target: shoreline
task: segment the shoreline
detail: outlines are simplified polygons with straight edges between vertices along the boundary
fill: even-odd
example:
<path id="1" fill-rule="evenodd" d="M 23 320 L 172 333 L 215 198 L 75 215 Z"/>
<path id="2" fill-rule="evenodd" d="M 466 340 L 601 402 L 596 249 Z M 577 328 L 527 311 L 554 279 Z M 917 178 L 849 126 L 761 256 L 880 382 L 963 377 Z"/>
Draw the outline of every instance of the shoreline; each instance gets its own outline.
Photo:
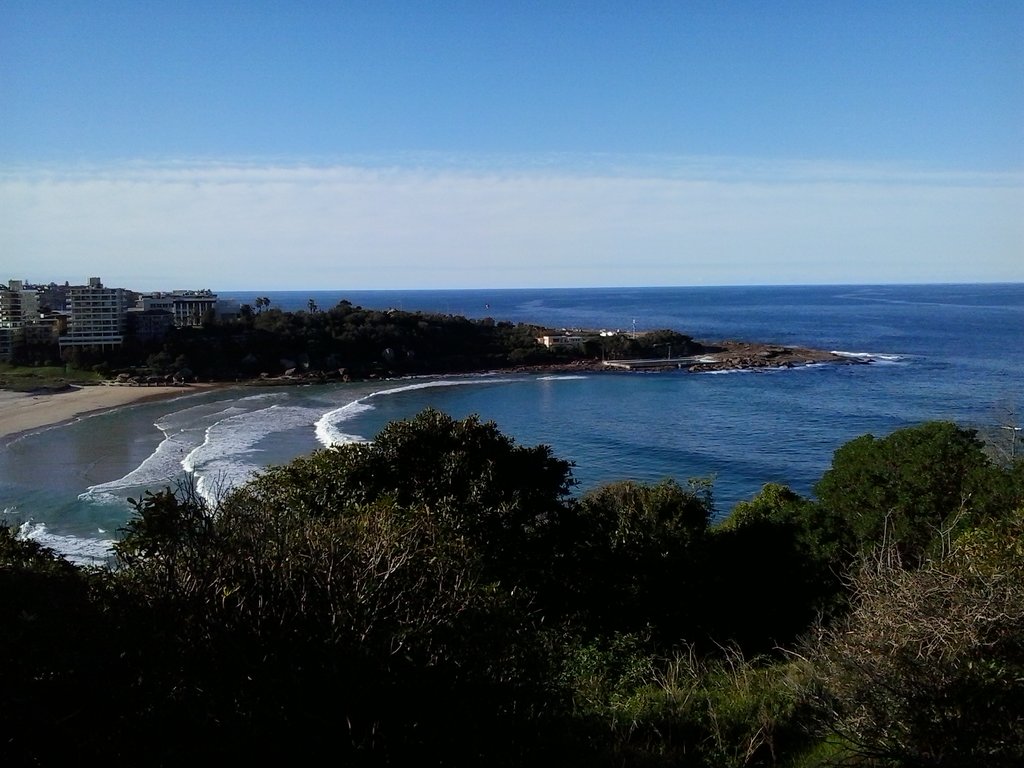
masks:
<path id="1" fill-rule="evenodd" d="M 181 386 L 134 387 L 101 385 L 75 386 L 61 391 L 37 393 L 0 390 L 0 446 L 6 445 L 24 435 L 71 422 L 84 416 L 140 403 L 166 399 L 188 394 L 195 394 L 228 385 L 217 383 L 203 383 Z"/>
<path id="2" fill-rule="evenodd" d="M 108 384 L 102 385 L 72 386 L 66 390 L 33 393 L 0 390 L 0 448 L 26 434 L 68 423 L 85 416 L 122 407 L 220 388 L 251 385 L 270 386 L 287 386 L 310 382 L 305 376 L 261 380 L 197 383 L 183 385 L 138 387 Z M 687 367 L 692 372 L 697 372 L 794 367 L 815 363 L 848 364 L 862 362 L 821 350 L 768 344 L 725 341 L 710 347 L 701 361 Z M 591 373 L 595 372 L 622 373 L 598 360 L 579 359 L 562 363 L 514 366 L 503 370 L 510 373 Z M 648 370 L 655 371 L 662 370 L 653 365 Z M 666 365 L 665 370 L 679 366 Z"/>

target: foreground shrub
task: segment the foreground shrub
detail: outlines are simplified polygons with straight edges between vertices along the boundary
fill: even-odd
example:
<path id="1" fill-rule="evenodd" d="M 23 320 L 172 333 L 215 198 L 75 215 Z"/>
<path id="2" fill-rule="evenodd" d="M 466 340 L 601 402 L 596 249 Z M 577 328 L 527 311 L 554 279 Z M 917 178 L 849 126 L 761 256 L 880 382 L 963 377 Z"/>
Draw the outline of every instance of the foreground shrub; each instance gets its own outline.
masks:
<path id="1" fill-rule="evenodd" d="M 676 654 L 671 660 L 658 660 L 644 654 L 639 637 L 618 636 L 609 643 L 585 644 L 576 650 L 566 670 L 574 690 L 576 714 L 581 723 L 588 723 L 599 765 L 684 766 L 726 767 L 787 765 L 794 755 L 816 748 L 815 739 L 803 726 L 807 713 L 803 689 L 807 672 L 803 663 L 746 660 L 736 651 L 724 651 L 716 657 L 700 657 L 694 649 Z"/>
<path id="2" fill-rule="evenodd" d="M 546 448 L 520 448 L 490 425 L 428 411 L 413 420 L 391 424 L 372 446 L 354 445 L 321 452 L 269 471 L 210 510 L 196 494 L 164 492 L 144 496 L 117 550 L 121 564 L 117 582 L 148 615 L 165 643 L 164 696 L 156 696 L 147 717 L 152 722 L 178 722 L 182 732 L 218 743 L 224 754 L 315 753 L 329 745 L 334 754 L 367 760 L 512 760 L 535 748 L 541 729 L 524 730 L 523 723 L 559 706 L 543 614 L 535 607 L 537 555 L 545 551 L 569 483 L 568 464 L 551 458 Z M 178 745 L 179 756 L 200 748 L 197 742 Z"/>
<path id="3" fill-rule="evenodd" d="M 890 764 L 927 766 L 948 765 L 1018 766 L 1024 761 L 1024 589 L 1024 512 L 1019 511 L 959 537 L 946 555 L 926 563 L 917 571 L 906 571 L 889 556 L 873 559 L 858 573 L 853 584 L 855 608 L 844 626 L 821 633 L 814 656 L 818 702 L 825 721 L 842 737 L 852 754 Z"/>
<path id="4" fill-rule="evenodd" d="M 1004 492 L 1005 477 L 989 460 L 975 433 L 948 422 L 930 422 L 919 426 L 902 429 L 882 438 L 865 435 L 848 442 L 835 452 L 831 466 L 815 486 L 815 493 L 826 509 L 837 517 L 836 524 L 845 526 L 860 552 L 869 552 L 881 544 L 891 547 L 905 566 L 914 567 L 940 551 L 939 533 L 956 525 L 962 530 L 1005 508 L 1009 500 Z"/>

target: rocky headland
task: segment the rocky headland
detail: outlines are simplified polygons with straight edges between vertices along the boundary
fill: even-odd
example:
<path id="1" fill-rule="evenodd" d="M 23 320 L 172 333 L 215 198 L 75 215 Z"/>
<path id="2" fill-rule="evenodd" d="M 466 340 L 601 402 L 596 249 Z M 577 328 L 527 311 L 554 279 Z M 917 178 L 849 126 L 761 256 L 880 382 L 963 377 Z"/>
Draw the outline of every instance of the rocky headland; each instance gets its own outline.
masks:
<path id="1" fill-rule="evenodd" d="M 632 360 L 584 358 L 552 364 L 516 366 L 510 370 L 518 372 L 575 372 L 614 371 L 651 372 L 685 370 L 696 373 L 791 368 L 815 364 L 835 364 L 839 365 L 864 364 L 871 362 L 870 358 L 852 357 L 814 348 L 763 343 L 727 340 L 716 342 L 692 342 L 684 356 Z"/>
<path id="2" fill-rule="evenodd" d="M 688 366 L 688 370 L 695 372 L 773 368 L 790 368 L 813 364 L 827 363 L 838 364 L 863 364 L 871 361 L 867 359 L 845 356 L 829 351 L 810 348 L 735 341 L 726 341 L 708 345 L 709 351 L 701 356 L 696 362 Z"/>

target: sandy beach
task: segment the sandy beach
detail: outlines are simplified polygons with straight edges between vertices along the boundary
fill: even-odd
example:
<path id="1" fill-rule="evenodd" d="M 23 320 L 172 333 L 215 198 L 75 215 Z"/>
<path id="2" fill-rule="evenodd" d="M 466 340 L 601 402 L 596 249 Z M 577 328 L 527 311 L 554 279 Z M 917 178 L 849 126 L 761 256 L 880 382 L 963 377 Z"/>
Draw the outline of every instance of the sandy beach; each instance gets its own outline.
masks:
<path id="1" fill-rule="evenodd" d="M 0 443 L 14 435 L 52 425 L 64 423 L 82 415 L 110 409 L 138 402 L 167 398 L 200 391 L 218 385 L 204 384 L 194 384 L 185 387 L 171 386 L 134 387 L 130 386 L 95 386 L 75 387 L 61 392 L 40 394 L 24 393 L 0 390 Z"/>

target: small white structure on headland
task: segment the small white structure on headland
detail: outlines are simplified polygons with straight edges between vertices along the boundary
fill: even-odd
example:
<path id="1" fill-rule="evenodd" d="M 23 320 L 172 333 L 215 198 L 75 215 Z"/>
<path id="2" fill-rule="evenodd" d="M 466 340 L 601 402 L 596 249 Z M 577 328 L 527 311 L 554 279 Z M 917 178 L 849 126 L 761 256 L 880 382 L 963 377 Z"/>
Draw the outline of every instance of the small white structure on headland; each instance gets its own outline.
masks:
<path id="1" fill-rule="evenodd" d="M 559 334 L 553 333 L 544 335 L 537 338 L 537 342 L 548 348 L 563 347 L 581 347 L 586 340 L 584 336 L 567 332 Z"/>

